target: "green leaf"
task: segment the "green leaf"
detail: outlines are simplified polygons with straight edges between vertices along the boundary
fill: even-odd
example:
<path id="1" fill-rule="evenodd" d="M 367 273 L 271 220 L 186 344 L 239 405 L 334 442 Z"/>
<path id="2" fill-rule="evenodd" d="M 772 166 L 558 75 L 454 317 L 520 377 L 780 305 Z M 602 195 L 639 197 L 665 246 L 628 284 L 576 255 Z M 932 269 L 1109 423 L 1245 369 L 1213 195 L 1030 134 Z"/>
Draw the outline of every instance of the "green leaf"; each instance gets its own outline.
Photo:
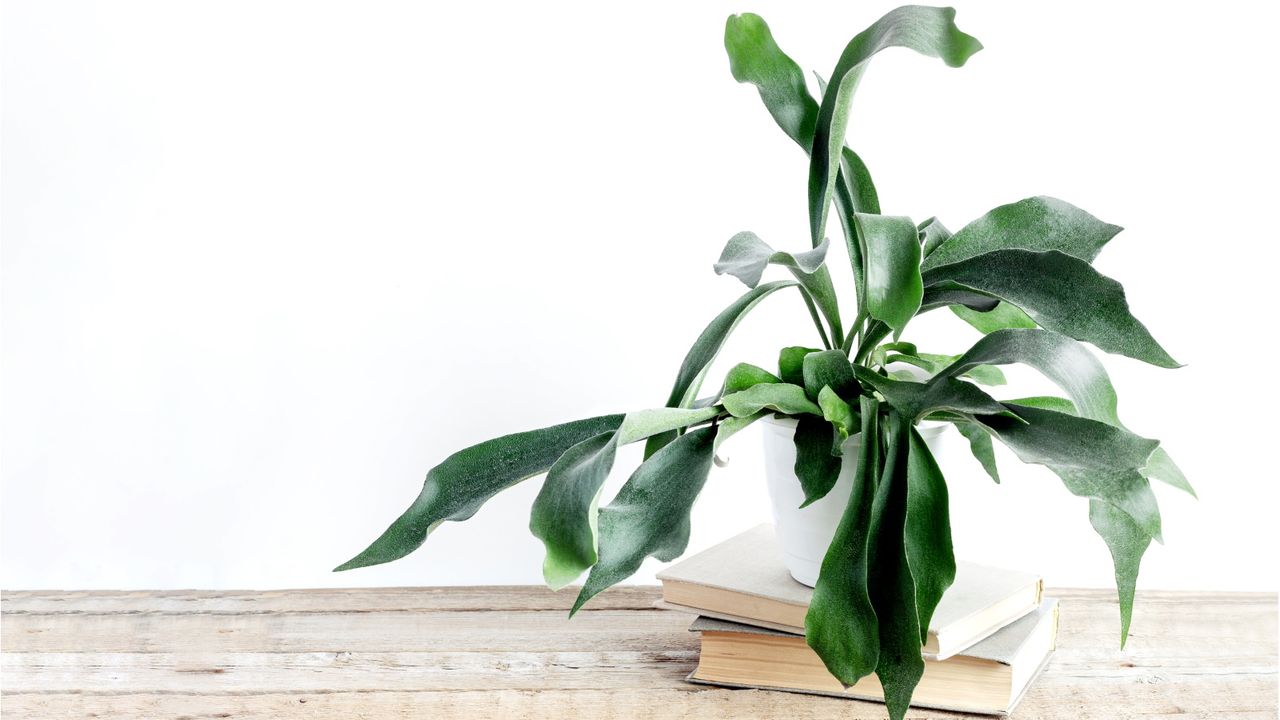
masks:
<path id="1" fill-rule="evenodd" d="M 953 313 L 982 333 L 987 334 L 1001 329 L 1012 328 L 1037 328 L 1037 324 L 1020 308 L 1005 302 L 998 302 L 993 309 L 983 312 L 973 309 L 962 304 L 955 304 L 949 306 Z"/>
<path id="2" fill-rule="evenodd" d="M 815 244 L 823 238 L 835 180 L 839 171 L 852 97 L 869 59 L 881 50 L 896 46 L 909 48 L 927 56 L 941 58 L 948 66 L 959 67 L 982 46 L 975 38 L 962 33 L 954 24 L 955 11 L 950 8 L 935 8 L 919 6 L 904 6 L 891 11 L 852 39 L 839 58 L 819 108 L 812 145 L 809 184 L 810 236 Z"/>
<path id="3" fill-rule="evenodd" d="M 796 456 L 794 468 L 805 496 L 801 509 L 826 496 L 839 478 L 842 460 L 832 454 L 834 430 L 831 424 L 821 417 L 803 415 L 798 418 L 798 422 L 794 437 Z"/>
<path id="4" fill-rule="evenodd" d="M 858 213 L 854 218 L 865 246 L 865 268 L 866 308 L 871 317 L 881 320 L 896 330 L 902 330 L 920 309 L 923 292 L 920 269 L 921 251 L 917 229 L 910 219 L 905 217 L 874 215 Z"/>
<path id="5" fill-rule="evenodd" d="M 1155 340 L 1141 323 L 1130 314 L 1124 291 L 1118 283 L 1100 274 L 1084 261 L 1056 251 L 997 250 L 971 259 L 940 267 L 925 273 L 924 280 L 927 286 L 942 282 L 954 283 L 1017 305 L 1042 327 L 1091 343 L 1106 351 L 1121 354 L 1159 366 L 1172 368 L 1179 366 Z"/>
<path id="6" fill-rule="evenodd" d="M 774 264 L 806 274 L 812 274 L 822 265 L 829 245 L 825 242 L 811 250 L 795 254 L 776 251 L 753 232 L 739 232 L 729 240 L 714 268 L 717 275 L 729 274 L 739 279 L 750 288 L 756 288 L 767 265 Z"/>
<path id="7" fill-rule="evenodd" d="M 824 386 L 820 391 L 818 397 L 818 404 L 822 410 L 824 419 L 832 425 L 836 432 L 831 450 L 831 455 L 841 455 L 843 451 L 842 447 L 844 443 L 853 432 L 857 419 L 850 405 L 844 400 L 829 386 Z"/>
<path id="8" fill-rule="evenodd" d="M 684 434 L 643 462 L 622 487 L 613 501 L 599 511 L 599 556 L 572 608 L 571 615 L 598 593 L 634 574 L 646 557 L 652 556 L 666 563 L 682 555 L 687 546 L 690 529 L 689 513 L 705 482 L 712 462 L 712 450 L 716 429 L 708 426 Z"/>
<path id="9" fill-rule="evenodd" d="M 546 552 L 543 567 L 544 580 L 551 589 L 558 590 L 569 584 L 595 563 L 595 503 L 601 488 L 613 465 L 616 452 L 617 431 L 609 431 L 587 439 L 568 449 L 551 467 L 540 492 L 533 504 L 530 521 L 530 531 L 543 542 Z"/>
<path id="10" fill-rule="evenodd" d="M 855 366 L 855 373 L 861 382 L 875 389 L 896 409 L 906 417 L 913 421 L 934 410 L 941 410 L 964 414 L 995 414 L 1004 412 L 1005 407 L 972 384 L 952 378 L 946 378 L 925 383 L 889 379 L 861 366 Z"/>
<path id="11" fill-rule="evenodd" d="M 802 361 L 802 377 L 805 390 L 810 399 L 817 400 L 822 387 L 830 386 L 837 394 L 848 397 L 858 394 L 860 387 L 855 376 L 852 366 L 844 352 L 839 350 L 829 350 L 806 354 Z"/>
<path id="12" fill-rule="evenodd" d="M 1005 404 L 1023 422 L 1019 423 L 1006 417 L 982 416 L 976 417 L 1025 462 L 1044 465 L 1060 477 L 1069 491 L 1078 496 L 1101 499 L 1123 510 L 1153 538 L 1160 540 L 1160 516 L 1155 497 L 1147 480 L 1138 470 L 1146 466 L 1158 443 L 1112 425 L 1084 418 L 1026 406 Z"/>
<path id="13" fill-rule="evenodd" d="M 1150 535 L 1137 525 L 1127 513 L 1105 502 L 1092 498 L 1089 504 L 1091 524 L 1106 543 L 1113 559 L 1121 621 L 1121 648 L 1123 649 L 1128 639 L 1137 580 L 1141 559 L 1152 541 Z"/>
<path id="14" fill-rule="evenodd" d="M 689 407 L 694 401 L 707 371 L 730 334 L 745 315 L 767 296 L 780 289 L 799 286 L 795 281 L 777 281 L 763 284 L 745 293 L 717 316 L 702 332 L 684 358 L 666 405 L 670 407 Z M 649 457 L 676 437 L 676 432 L 654 435 L 646 445 L 645 458 Z"/>
<path id="15" fill-rule="evenodd" d="M 722 443 L 730 437 L 760 419 L 770 414 L 770 411 L 763 410 L 755 414 L 740 418 L 730 416 L 719 422 L 716 436 L 713 445 L 713 452 L 718 454 Z"/>
<path id="16" fill-rule="evenodd" d="M 874 671 L 879 655 L 879 629 L 868 586 L 869 556 L 869 539 L 872 509 L 880 467 L 878 429 L 879 417 L 878 402 L 861 395 L 862 440 L 860 444 L 851 494 L 832 541 L 826 551 L 805 621 L 805 635 L 807 642 L 822 659 L 828 670 L 845 685 L 850 685 Z"/>
<path id="17" fill-rule="evenodd" d="M 1078 416 L 1079 412 L 1072 401 L 1068 399 L 1054 396 L 1032 396 L 1002 401 L 1006 404 L 1014 404 L 1053 411 Z"/>
<path id="18" fill-rule="evenodd" d="M 1039 251 L 1056 250 L 1091 263 L 1103 246 L 1123 229 L 1119 226 L 1108 224 L 1077 207 L 1055 198 L 1039 196 L 998 207 L 959 230 L 949 241 L 941 243 L 922 265 L 925 270 L 969 259 L 995 250 L 1016 249 Z"/>
<path id="19" fill-rule="evenodd" d="M 627 414 L 618 432 L 617 445 L 624 445 L 657 435 L 714 419 L 721 412 L 719 407 L 711 407 L 691 409 L 679 408 L 656 408 L 632 412 Z"/>
<path id="20" fill-rule="evenodd" d="M 916 429 L 909 426 L 909 447 L 907 471 L 908 491 L 905 536 L 906 557 L 915 586 L 918 621 L 921 645 L 927 641 L 928 628 L 933 614 L 946 589 L 955 581 L 956 566 L 950 528 L 948 492 L 946 482 L 932 454 Z"/>
<path id="21" fill-rule="evenodd" d="M 952 422 L 956 428 L 968 441 L 971 453 L 980 463 L 986 472 L 998 484 L 1000 480 L 990 433 L 979 423 L 964 420 Z"/>
<path id="22" fill-rule="evenodd" d="M 804 359 L 809 353 L 821 352 L 818 349 L 795 346 L 783 348 L 780 352 L 779 361 L 780 376 L 783 382 L 803 386 L 804 382 L 803 369 Z"/>
<path id="23" fill-rule="evenodd" d="M 727 395 L 722 400 L 722 405 L 733 417 L 745 417 L 766 409 L 789 415 L 811 414 L 821 416 L 822 412 L 818 406 L 808 399 L 802 387 L 785 383 L 760 384 L 739 392 Z"/>
<path id="24" fill-rule="evenodd" d="M 968 372 L 981 364 L 1025 364 L 1037 370 L 1068 394 L 1070 401 L 1057 398 L 1031 398 L 1010 402 L 1065 412 L 1124 428 L 1117 411 L 1117 395 L 1105 369 L 1089 350 L 1075 340 L 1047 330 L 1033 329 L 1006 329 L 988 334 L 943 372 L 950 375 Z M 1157 449 L 1142 474 L 1161 480 L 1194 495 L 1191 485 L 1163 449 Z"/>
<path id="25" fill-rule="evenodd" d="M 780 378 L 761 368 L 747 363 L 740 363 L 729 370 L 726 376 L 724 388 L 722 395 L 734 393 L 762 383 L 776 383 L 783 382 Z"/>
<path id="26" fill-rule="evenodd" d="M 958 376 L 967 377 L 981 384 L 991 386 L 999 386 L 1007 384 L 1007 380 L 1000 369 L 991 365 L 984 365 L 978 364 L 968 368 Z M 918 357 L 930 363 L 931 371 L 935 375 L 956 360 L 961 356 L 924 353 L 917 353 Z"/>
<path id="27" fill-rule="evenodd" d="M 440 522 L 466 520 L 475 514 L 486 501 L 498 492 L 532 476 L 546 472 L 565 451 L 582 441 L 618 428 L 624 415 L 607 415 L 504 436 L 486 441 L 455 453 L 429 471 L 418 498 L 383 534 L 361 553 L 334 570 L 341 571 L 389 562 L 403 557 L 419 547 Z"/>
<path id="28" fill-rule="evenodd" d="M 892 410 L 887 417 L 887 451 L 872 510 L 869 577 L 874 580 L 870 585 L 870 596 L 878 622 L 880 651 L 875 672 L 884 690 L 884 699 L 891 718 L 902 718 L 907 710 L 912 694 L 925 669 L 921 653 L 921 638 L 928 628 L 920 626 L 920 610 L 917 606 L 917 588 L 909 562 L 907 532 L 909 509 L 909 423 Z"/>
<path id="29" fill-rule="evenodd" d="M 927 258 L 937 247 L 951 238 L 953 234 L 935 217 L 931 217 L 917 226 L 922 246 L 922 255 Z"/>

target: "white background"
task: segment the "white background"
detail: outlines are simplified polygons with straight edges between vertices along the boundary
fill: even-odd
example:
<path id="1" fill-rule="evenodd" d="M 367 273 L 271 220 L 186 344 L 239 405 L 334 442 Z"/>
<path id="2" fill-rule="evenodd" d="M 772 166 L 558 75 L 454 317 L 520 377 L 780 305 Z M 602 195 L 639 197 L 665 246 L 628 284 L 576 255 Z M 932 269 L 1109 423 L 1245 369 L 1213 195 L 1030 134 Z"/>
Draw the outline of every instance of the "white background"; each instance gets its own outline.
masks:
<path id="1" fill-rule="evenodd" d="M 456 449 L 498 434 L 663 403 L 682 355 L 706 322 L 744 289 L 710 268 L 729 235 L 750 228 L 782 249 L 806 248 L 805 155 L 775 128 L 752 89 L 732 81 L 721 43 L 726 14 L 759 11 L 801 66 L 828 74 L 846 40 L 892 6 L 861 3 L 601 3 L 9 2 L 3 18 L 3 585 L 8 588 L 255 587 L 539 582 L 541 545 L 526 530 L 536 479 L 498 497 L 468 523 L 442 526 L 416 555 L 395 564 L 334 576 L 328 569 L 365 547 L 416 494 L 426 469 Z M 1147 555 L 1142 588 L 1275 589 L 1276 433 L 1274 270 L 1276 259 L 1275 10 L 1260 3 L 1073 3 L 959 2 L 958 23 L 988 47 L 960 70 L 896 49 L 876 58 L 858 93 L 849 139 L 874 171 L 886 213 L 941 217 L 953 230 L 997 205 L 1040 193 L 1058 196 L 1126 228 L 1096 263 L 1126 285 L 1133 310 L 1186 368 L 1170 371 L 1107 357 L 1129 426 L 1164 442 L 1200 490 L 1199 502 L 1160 487 L 1167 543 Z M 948 466 L 957 550 L 970 560 L 1042 570 L 1051 584 L 1108 586 L 1111 560 L 1086 521 L 1086 501 L 1069 495 L 1051 474 L 1001 455 L 1005 484 L 995 487 L 967 457 Z M 768 519 L 756 429 L 730 445 L 731 467 L 715 471 L 694 513 L 693 550 Z M 779 294 L 748 318 L 721 358 L 772 366 L 778 346 L 816 342 L 799 300 Z M 934 352 L 961 352 L 977 335 L 947 312 L 931 313 L 905 337 Z M 637 458 L 626 453 L 612 488 Z"/>

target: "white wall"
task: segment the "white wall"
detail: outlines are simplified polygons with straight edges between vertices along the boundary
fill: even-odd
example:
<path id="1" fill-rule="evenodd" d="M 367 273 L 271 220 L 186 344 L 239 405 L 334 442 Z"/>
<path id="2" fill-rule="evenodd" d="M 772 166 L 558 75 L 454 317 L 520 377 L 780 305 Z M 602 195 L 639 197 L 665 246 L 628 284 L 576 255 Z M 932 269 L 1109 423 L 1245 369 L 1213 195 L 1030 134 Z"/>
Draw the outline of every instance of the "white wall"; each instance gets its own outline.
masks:
<path id="1" fill-rule="evenodd" d="M 541 545 L 526 531 L 535 480 L 496 498 L 468 524 L 443 526 L 417 555 L 396 564 L 334 576 L 327 571 L 368 543 L 415 496 L 425 470 L 454 450 L 491 436 L 589 415 L 661 404 L 688 343 L 742 288 L 709 268 L 729 235 L 750 228 L 780 247 L 805 248 L 805 157 L 773 125 L 752 90 L 731 80 L 720 39 L 728 12 L 759 11 L 802 65 L 828 73 L 845 41 L 890 6 L 861 3 L 583 3 L 51 2 L 11 0 L 3 8 L 3 583 L 6 588 L 248 587 L 539 582 Z M 1101 270 L 1125 282 L 1134 311 L 1187 367 L 1173 372 L 1107 357 L 1131 428 L 1164 441 L 1200 490 L 1200 501 L 1162 491 L 1167 543 L 1147 555 L 1143 588 L 1276 588 L 1275 507 L 1274 295 L 1276 166 L 1273 8 L 1246 2 L 1150 5 L 1107 2 L 960 2 L 958 22 L 988 46 L 961 70 L 895 50 L 876 59 L 860 90 L 849 139 L 875 171 L 886 213 L 941 217 L 953 230 L 997 204 L 1052 193 L 1128 228 L 1097 261 Z M 1005 485 L 994 487 L 971 462 L 949 469 L 958 551 L 972 560 L 1040 569 L 1053 584 L 1109 585 L 1109 557 L 1087 523 L 1085 506 L 1051 476 L 1002 455 Z M 694 549 L 768 518 L 755 433 L 732 445 L 733 465 L 715 472 L 694 514 Z M 778 346 L 814 342 L 799 300 L 779 296 L 745 322 L 723 359 L 771 364 Z M 961 352 L 977 335 L 947 313 L 932 313 L 907 333 L 932 351 Z"/>

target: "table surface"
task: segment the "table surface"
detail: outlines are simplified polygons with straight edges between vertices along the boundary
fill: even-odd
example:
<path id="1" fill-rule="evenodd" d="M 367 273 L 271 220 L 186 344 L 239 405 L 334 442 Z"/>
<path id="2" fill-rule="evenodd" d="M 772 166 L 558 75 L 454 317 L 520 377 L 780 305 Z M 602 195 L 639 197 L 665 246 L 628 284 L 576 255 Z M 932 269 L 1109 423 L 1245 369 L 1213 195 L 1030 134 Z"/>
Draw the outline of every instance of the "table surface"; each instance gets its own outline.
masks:
<path id="1" fill-rule="evenodd" d="M 689 616 L 652 607 L 660 592 L 654 587 L 618 587 L 602 595 L 570 622 L 565 615 L 574 591 L 555 593 L 536 587 L 457 587 L 243 592 L 18 591 L 0 595 L 4 718 L 497 718 L 562 720 L 566 718 L 884 718 L 881 704 L 769 691 L 720 689 L 684 682 L 697 660 L 697 637 L 687 631 Z M 1128 649 L 1117 649 L 1117 607 L 1110 591 L 1059 589 L 1047 593 L 1061 599 L 1060 647 L 1013 717 L 1020 718 L 1277 718 L 1277 598 L 1275 594 L 1156 592 L 1140 593 Z M 974 718 L 914 708 L 910 718 Z"/>

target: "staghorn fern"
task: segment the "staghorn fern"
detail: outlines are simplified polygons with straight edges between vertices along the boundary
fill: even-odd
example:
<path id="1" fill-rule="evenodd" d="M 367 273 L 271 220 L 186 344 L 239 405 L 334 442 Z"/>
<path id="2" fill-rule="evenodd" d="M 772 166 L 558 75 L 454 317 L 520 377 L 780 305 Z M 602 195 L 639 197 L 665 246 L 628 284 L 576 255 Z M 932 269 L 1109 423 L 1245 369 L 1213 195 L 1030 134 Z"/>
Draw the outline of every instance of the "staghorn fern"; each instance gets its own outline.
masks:
<path id="1" fill-rule="evenodd" d="M 908 6 L 893 10 L 849 42 L 817 101 L 810 96 L 801 68 L 779 49 L 763 19 L 751 13 L 728 18 L 724 40 L 735 80 L 753 85 L 781 129 L 811 157 L 808 185 L 811 250 L 779 252 L 751 232 L 731 237 L 714 269 L 744 282 L 750 289 L 711 321 L 685 357 L 665 407 L 592 418 L 490 440 L 454 454 L 429 472 L 419 497 L 371 546 L 337 570 L 390 562 L 418 548 L 436 524 L 469 519 L 493 494 L 543 472 L 547 478 L 532 508 L 530 529 L 546 545 L 545 580 L 559 590 L 589 571 L 572 613 L 601 591 L 633 574 L 647 556 L 670 562 L 685 551 L 689 535 L 689 515 L 722 441 L 770 412 L 797 418 L 795 469 L 808 503 L 825 496 L 837 480 L 842 440 L 862 432 L 851 499 L 825 557 L 806 620 L 806 638 L 835 677 L 849 686 L 873 672 L 880 678 L 891 717 L 902 718 L 924 669 L 920 651 L 932 613 L 955 575 L 945 479 L 915 427 L 922 418 L 953 423 L 997 483 L 993 439 L 1003 442 L 1023 461 L 1049 467 L 1073 494 L 1089 498 L 1089 520 L 1113 555 L 1121 613 L 1121 646 L 1128 637 L 1138 566 L 1152 539 L 1161 540 L 1160 517 L 1150 478 L 1195 493 L 1159 443 L 1133 434 L 1120 423 L 1115 392 L 1102 365 L 1080 341 L 1165 368 L 1178 365 L 1129 311 L 1121 285 L 1092 269 L 1094 256 L 1121 230 L 1063 201 L 1037 196 L 996 208 L 952 235 L 936 218 L 917 224 L 906 217 L 882 215 L 870 173 L 844 139 L 852 98 L 870 57 L 888 47 L 905 47 L 958 68 L 982 46 L 956 27 L 951 8 Z M 777 373 L 742 363 L 729 370 L 719 393 L 696 400 L 709 366 L 741 318 L 769 295 L 794 288 L 805 303 L 824 347 L 782 349 Z M 960 356 L 932 355 L 896 339 L 914 316 L 946 306 L 985 335 Z M 828 215 L 834 205 L 852 266 L 858 315 L 845 327 L 826 261 Z M 1002 384 L 998 365 L 1027 364 L 1056 384 L 1065 396 L 998 401 L 974 383 Z M 598 495 L 620 445 L 647 440 L 645 458 L 609 505 L 597 509 Z M 795 279 L 760 283 L 769 264 L 786 268 Z M 928 379 L 896 373 L 887 367 L 900 362 L 920 367 Z"/>

